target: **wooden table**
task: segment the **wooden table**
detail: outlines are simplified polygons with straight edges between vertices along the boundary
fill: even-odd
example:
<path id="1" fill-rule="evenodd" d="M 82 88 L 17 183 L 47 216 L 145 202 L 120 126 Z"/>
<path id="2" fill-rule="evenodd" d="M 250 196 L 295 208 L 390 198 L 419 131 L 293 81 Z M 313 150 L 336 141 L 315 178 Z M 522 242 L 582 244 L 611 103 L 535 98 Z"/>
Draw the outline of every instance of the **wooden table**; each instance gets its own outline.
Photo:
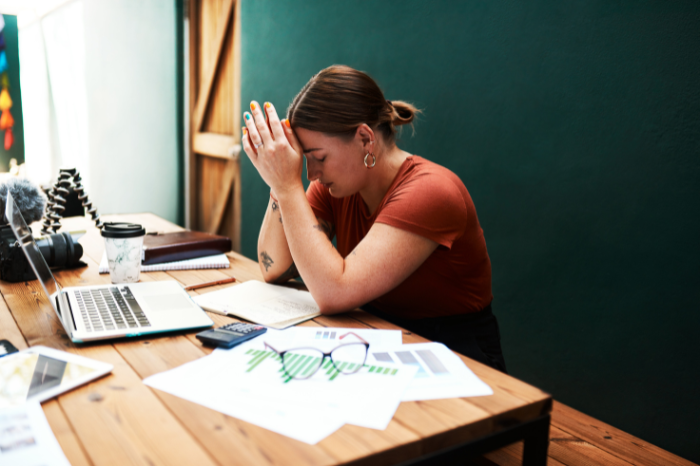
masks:
<path id="1" fill-rule="evenodd" d="M 44 403 L 43 408 L 55 435 L 72 465 L 132 464 L 145 465 L 247 465 L 298 464 L 319 465 L 342 464 L 389 464 L 434 461 L 439 454 L 441 464 L 451 458 L 465 459 L 525 439 L 524 462 L 546 464 L 551 396 L 536 388 L 463 356 L 466 365 L 495 391 L 493 396 L 401 403 L 387 430 L 381 431 L 346 425 L 316 445 L 308 445 L 143 385 L 142 379 L 207 355 L 212 350 L 201 345 L 193 332 L 117 340 L 108 342 L 76 345 L 68 339 L 37 281 L 18 283 L 0 282 L 0 338 L 8 339 L 20 349 L 35 345 L 44 345 L 113 364 L 115 368 L 110 375 Z M 109 275 L 98 275 L 98 266 L 104 247 L 98 232 L 85 217 L 63 220 L 64 231 L 87 229 L 88 233 L 80 241 L 85 251 L 83 259 L 89 267 L 56 273 L 56 277 L 62 287 L 110 283 Z M 239 282 L 262 278 L 257 263 L 235 253 L 229 253 L 231 269 L 141 273 L 141 281 L 174 280 L 187 285 L 235 276 Z M 361 310 L 335 316 L 317 318 L 301 325 L 393 329 L 398 328 Z M 182 228 L 150 214 L 103 216 L 106 221 L 130 221 L 143 224 L 149 231 L 176 231 Z M 403 331 L 403 343 L 427 342 L 423 337 Z M 231 318 L 210 313 L 217 326 L 232 322 Z M 210 292 L 222 287 L 212 287 L 191 292 Z"/>

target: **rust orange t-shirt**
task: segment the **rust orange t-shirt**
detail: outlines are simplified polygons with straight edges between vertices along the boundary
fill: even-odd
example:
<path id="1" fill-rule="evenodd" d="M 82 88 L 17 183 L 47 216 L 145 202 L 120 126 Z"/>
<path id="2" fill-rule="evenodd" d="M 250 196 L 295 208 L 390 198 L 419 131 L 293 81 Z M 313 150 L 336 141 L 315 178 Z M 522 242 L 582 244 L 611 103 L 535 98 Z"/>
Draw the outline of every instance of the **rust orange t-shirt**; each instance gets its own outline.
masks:
<path id="1" fill-rule="evenodd" d="M 375 212 L 371 215 L 359 193 L 340 199 L 333 198 L 327 189 L 317 182 L 312 182 L 307 191 L 307 197 L 316 216 L 334 224 L 336 230 L 338 251 L 345 258 L 366 235 L 376 221 L 423 236 L 436 242 L 439 246 L 417 270 L 394 289 L 370 303 L 389 315 L 413 319 L 446 316 L 480 311 L 492 302 L 491 277 L 491 266 L 482 229 L 479 223 L 473 202 L 463 182 L 450 170 L 418 156 L 409 156 L 401 166 L 397 175 Z"/>

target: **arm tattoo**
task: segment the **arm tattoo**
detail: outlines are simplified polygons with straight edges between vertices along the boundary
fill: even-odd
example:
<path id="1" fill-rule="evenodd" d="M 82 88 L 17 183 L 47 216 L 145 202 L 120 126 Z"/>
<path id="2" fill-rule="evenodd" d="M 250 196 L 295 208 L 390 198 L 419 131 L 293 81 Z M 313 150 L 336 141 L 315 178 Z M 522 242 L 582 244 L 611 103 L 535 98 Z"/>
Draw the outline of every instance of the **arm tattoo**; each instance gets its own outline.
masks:
<path id="1" fill-rule="evenodd" d="M 282 217 L 280 214 L 279 221 L 281 223 L 283 223 L 282 218 Z"/>
<path id="2" fill-rule="evenodd" d="M 260 254 L 261 260 L 262 263 L 265 268 L 265 271 L 268 271 L 269 267 L 275 263 L 266 251 L 262 251 Z"/>
<path id="3" fill-rule="evenodd" d="M 277 211 L 278 210 L 278 206 L 277 202 L 273 200 L 272 205 L 272 207 L 271 205 L 273 211 Z"/>
<path id="4" fill-rule="evenodd" d="M 322 232 L 331 240 L 332 240 L 335 235 L 335 230 L 334 225 L 329 222 L 318 217 L 315 217 L 319 223 L 317 225 L 313 225 L 313 229 L 314 228 Z"/>
<path id="5" fill-rule="evenodd" d="M 290 267 L 281 275 L 275 280 L 274 279 L 274 283 L 284 283 L 290 280 L 299 276 L 299 274 L 295 264 L 293 262 Z"/>

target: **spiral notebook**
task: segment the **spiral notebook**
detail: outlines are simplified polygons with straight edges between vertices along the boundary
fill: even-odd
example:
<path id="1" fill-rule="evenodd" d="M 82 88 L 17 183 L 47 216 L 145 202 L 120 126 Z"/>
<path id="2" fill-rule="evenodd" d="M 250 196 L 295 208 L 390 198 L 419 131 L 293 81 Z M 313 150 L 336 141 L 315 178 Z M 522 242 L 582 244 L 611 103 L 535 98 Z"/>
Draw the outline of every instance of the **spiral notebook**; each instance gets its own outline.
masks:
<path id="1" fill-rule="evenodd" d="M 230 263 L 228 257 L 224 254 L 214 255 L 179 261 L 141 266 L 141 272 L 163 271 L 180 270 L 211 269 L 230 268 Z M 99 273 L 104 274 L 109 273 L 109 268 L 106 254 L 105 252 L 99 265 Z"/>

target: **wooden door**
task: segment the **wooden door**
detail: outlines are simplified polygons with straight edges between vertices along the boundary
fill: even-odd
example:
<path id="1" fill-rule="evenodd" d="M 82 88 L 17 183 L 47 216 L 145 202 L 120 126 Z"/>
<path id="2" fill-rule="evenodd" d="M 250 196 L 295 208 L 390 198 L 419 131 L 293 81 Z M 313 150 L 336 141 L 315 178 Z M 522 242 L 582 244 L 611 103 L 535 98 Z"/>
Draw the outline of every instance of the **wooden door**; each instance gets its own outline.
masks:
<path id="1" fill-rule="evenodd" d="M 189 69 L 190 151 L 188 163 L 188 197 L 189 206 L 188 225 L 191 229 L 224 235 L 231 238 L 234 250 L 240 251 L 240 153 L 241 114 L 240 101 L 240 2 L 232 0 L 185 0 L 189 27 Z"/>

